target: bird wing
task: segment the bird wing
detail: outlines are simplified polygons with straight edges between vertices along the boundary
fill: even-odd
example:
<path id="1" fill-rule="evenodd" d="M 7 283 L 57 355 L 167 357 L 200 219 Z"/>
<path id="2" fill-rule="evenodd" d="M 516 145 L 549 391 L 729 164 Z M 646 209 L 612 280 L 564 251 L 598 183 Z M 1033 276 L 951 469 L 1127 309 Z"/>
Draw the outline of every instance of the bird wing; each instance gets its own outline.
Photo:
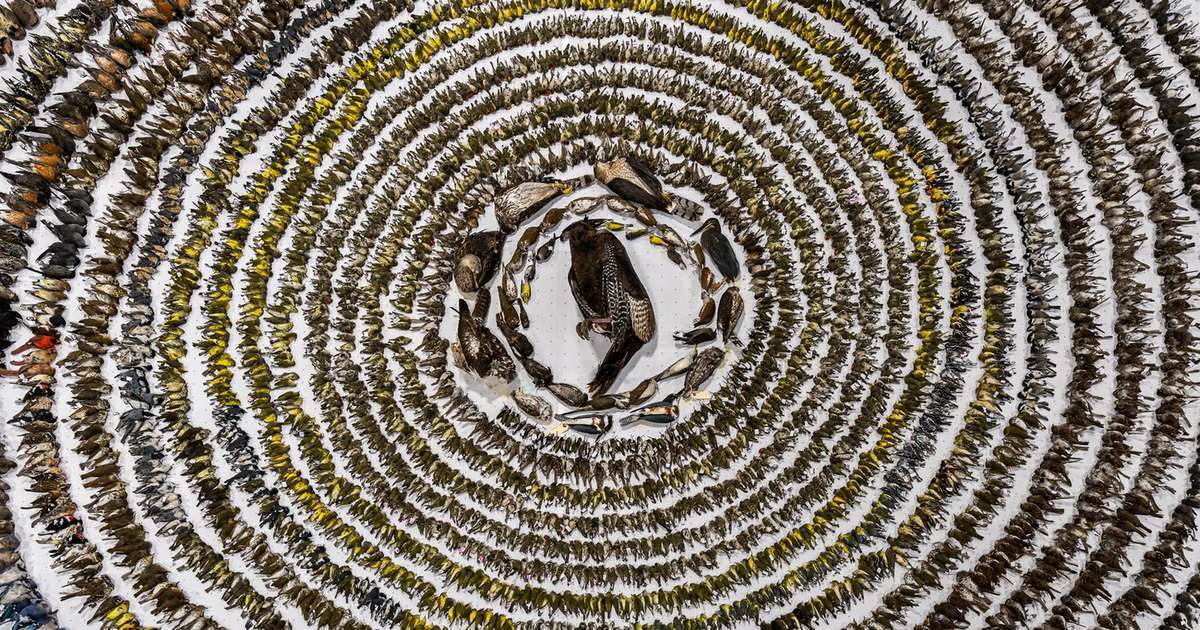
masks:
<path id="1" fill-rule="evenodd" d="M 650 341 L 655 331 L 655 320 L 652 303 L 649 298 L 645 289 L 631 263 L 627 253 L 613 235 L 609 235 L 613 242 L 609 244 L 609 254 L 616 266 L 617 276 L 623 289 L 628 296 L 629 312 L 635 336 L 644 343 Z"/>
<path id="2" fill-rule="evenodd" d="M 652 304 L 649 299 L 645 298 L 641 299 L 631 299 L 630 303 L 631 309 L 630 315 L 633 325 L 633 330 L 636 336 L 643 342 L 649 342 L 653 336 L 655 331 L 655 321 Z"/>
<path id="3" fill-rule="evenodd" d="M 663 205 L 662 199 L 649 193 L 637 183 L 623 178 L 617 177 L 610 181 L 607 186 L 621 197 L 639 204 L 654 208 L 661 208 Z"/>
<path id="4" fill-rule="evenodd" d="M 568 273 L 568 282 L 573 296 L 577 304 L 585 318 L 595 318 L 600 316 L 589 304 L 585 296 L 580 288 L 573 267 Z"/>
<path id="5" fill-rule="evenodd" d="M 737 277 L 741 268 L 730 243 L 724 235 L 717 230 L 706 230 L 701 237 L 701 243 L 705 250 L 713 261 L 719 272 L 727 279 L 731 280 Z"/>
<path id="6" fill-rule="evenodd" d="M 646 164 L 635 158 L 626 158 L 626 162 L 630 167 L 644 183 L 646 189 L 656 195 L 661 195 L 662 191 L 661 184 L 658 179 L 651 171 Z"/>

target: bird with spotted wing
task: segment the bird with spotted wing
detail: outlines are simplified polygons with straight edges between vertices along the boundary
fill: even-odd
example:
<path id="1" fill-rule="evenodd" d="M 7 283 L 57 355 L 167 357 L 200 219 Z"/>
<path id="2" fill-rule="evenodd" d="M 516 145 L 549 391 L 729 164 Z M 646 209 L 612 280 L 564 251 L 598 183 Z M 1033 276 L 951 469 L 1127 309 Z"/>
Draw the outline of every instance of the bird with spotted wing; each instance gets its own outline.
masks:
<path id="1" fill-rule="evenodd" d="M 656 326 L 652 303 L 619 239 L 609 231 L 600 229 L 604 221 L 584 219 L 569 226 L 560 237 L 570 244 L 571 264 L 568 279 L 573 296 L 584 318 L 576 328 L 581 337 L 587 338 L 590 332 L 597 332 L 608 337 L 612 343 L 588 388 L 592 396 L 606 392 L 639 349 L 653 338 Z"/>

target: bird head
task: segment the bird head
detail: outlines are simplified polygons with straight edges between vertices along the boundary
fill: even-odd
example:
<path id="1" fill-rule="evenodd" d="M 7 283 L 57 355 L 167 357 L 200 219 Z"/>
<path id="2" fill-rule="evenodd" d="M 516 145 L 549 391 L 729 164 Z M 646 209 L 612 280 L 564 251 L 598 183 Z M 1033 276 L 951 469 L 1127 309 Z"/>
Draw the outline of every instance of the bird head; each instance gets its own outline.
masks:
<path id="1" fill-rule="evenodd" d="M 606 221 L 599 219 L 582 219 L 572 224 L 565 229 L 559 237 L 559 240 L 564 240 L 573 245 L 594 234 Z"/>
<path id="2" fill-rule="evenodd" d="M 721 229 L 719 221 L 716 217 L 711 217 L 702 223 L 700 227 L 691 234 L 693 236 L 711 228 Z"/>
<path id="3" fill-rule="evenodd" d="M 464 293 L 471 293 L 478 290 L 478 279 L 482 271 L 482 261 L 476 256 L 472 254 L 468 254 L 460 258 L 454 270 L 454 280 L 460 291 Z"/>
<path id="4" fill-rule="evenodd" d="M 606 182 L 610 180 L 609 173 L 611 168 L 612 162 L 598 162 L 593 169 L 595 178 L 601 182 Z"/>

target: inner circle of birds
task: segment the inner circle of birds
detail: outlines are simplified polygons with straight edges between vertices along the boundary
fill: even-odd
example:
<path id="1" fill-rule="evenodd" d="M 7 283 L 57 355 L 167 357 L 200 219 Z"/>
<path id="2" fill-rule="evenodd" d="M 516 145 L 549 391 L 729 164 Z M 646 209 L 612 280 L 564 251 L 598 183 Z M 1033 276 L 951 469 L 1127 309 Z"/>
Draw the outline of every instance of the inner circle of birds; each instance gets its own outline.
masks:
<path id="1" fill-rule="evenodd" d="M 505 386 L 515 407 L 554 436 L 570 432 L 600 439 L 619 426 L 665 427 L 679 419 L 681 403 L 706 401 L 712 394 L 704 388 L 732 350 L 742 345 L 735 333 L 746 308 L 737 282 L 742 271 L 739 259 L 718 218 L 709 217 L 687 238 L 659 219 L 657 215 L 674 213 L 679 202 L 645 163 L 630 155 L 594 165 L 594 176 L 609 194 L 579 196 L 570 182 L 548 178 L 518 183 L 499 194 L 491 205 L 499 229 L 467 233 L 458 249 L 452 278 L 461 296 L 452 310 L 457 318 L 456 336 L 448 348 L 455 367 L 471 376 Z M 574 331 L 585 340 L 595 333 L 609 339 L 610 345 L 585 388 L 556 379 L 552 369 L 537 359 L 535 342 L 527 333 L 533 318 L 527 308 L 539 265 L 548 262 L 559 245 L 569 248 L 570 264 L 567 280 L 580 316 Z M 652 299 L 631 262 L 627 248 L 643 243 L 663 252 L 660 262 L 693 271 L 702 293 L 693 322 L 672 336 L 682 354 L 659 372 L 625 391 L 611 391 L 638 351 L 660 333 Z M 518 378 L 517 365 L 529 376 L 534 390 L 508 386 Z M 531 220 L 565 195 L 569 203 L 547 210 L 539 222 Z M 511 236 L 517 243 L 507 261 L 502 260 L 506 242 Z M 492 314 L 493 287 L 497 293 L 498 310 Z M 619 220 L 598 216 L 605 212 L 623 217 Z"/>

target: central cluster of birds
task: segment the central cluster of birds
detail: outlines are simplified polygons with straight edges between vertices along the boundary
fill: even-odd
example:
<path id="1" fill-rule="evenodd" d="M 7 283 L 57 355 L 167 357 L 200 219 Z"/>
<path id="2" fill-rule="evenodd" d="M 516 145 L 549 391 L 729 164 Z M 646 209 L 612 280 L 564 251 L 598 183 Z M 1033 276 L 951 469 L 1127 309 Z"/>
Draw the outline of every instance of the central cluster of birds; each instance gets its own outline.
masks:
<path id="1" fill-rule="evenodd" d="M 669 260 L 683 268 L 696 267 L 703 300 L 693 329 L 673 336 L 681 344 L 694 347 L 715 340 L 719 329 L 723 344 L 741 346 L 735 331 L 746 309 L 737 282 L 741 267 L 733 246 L 716 217 L 707 218 L 691 236 L 699 235 L 698 242 L 689 242 L 669 226 L 655 219 L 655 212 L 673 213 L 678 202 L 649 167 L 629 156 L 595 164 L 594 178 L 614 194 L 579 198 L 547 211 L 541 221 L 523 231 L 507 264 L 500 264 L 506 238 L 574 188 L 569 182 L 551 179 L 520 183 L 500 193 L 493 203 L 498 230 L 476 231 L 463 237 L 452 274 L 461 294 L 476 294 L 473 308 L 463 296 L 457 300 L 457 338 L 449 347 L 455 366 L 479 377 L 508 384 L 517 378 L 514 356 L 535 385 L 574 410 L 558 415 L 546 399 L 517 387 L 511 395 L 516 407 L 555 434 L 570 430 L 599 438 L 613 427 L 613 408 L 632 411 L 620 421 L 623 428 L 638 423 L 664 427 L 679 418 L 679 402 L 695 396 L 708 397 L 700 389 L 724 362 L 727 350 L 722 347 L 696 349 L 628 391 L 610 394 L 610 389 L 641 348 L 653 339 L 657 326 L 653 303 L 617 233 L 624 231 L 629 242 L 647 235 L 649 242 L 663 248 Z M 538 264 L 549 259 L 557 242 L 568 243 L 571 261 L 567 279 L 581 318 L 575 329 L 582 340 L 597 332 L 612 341 L 586 390 L 555 379 L 552 370 L 534 358 L 534 344 L 523 331 L 532 321 L 526 310 Z M 490 330 L 487 321 L 492 301 L 490 284 L 498 273 L 501 277 L 495 324 L 505 342 Z M 660 382 L 684 375 L 683 389 L 655 401 Z M 589 216 L 603 208 L 632 218 L 640 227 Z M 567 216 L 578 217 L 558 234 L 552 233 Z M 705 261 L 710 260 L 721 276 L 720 281 Z M 718 303 L 713 295 L 727 283 Z"/>

